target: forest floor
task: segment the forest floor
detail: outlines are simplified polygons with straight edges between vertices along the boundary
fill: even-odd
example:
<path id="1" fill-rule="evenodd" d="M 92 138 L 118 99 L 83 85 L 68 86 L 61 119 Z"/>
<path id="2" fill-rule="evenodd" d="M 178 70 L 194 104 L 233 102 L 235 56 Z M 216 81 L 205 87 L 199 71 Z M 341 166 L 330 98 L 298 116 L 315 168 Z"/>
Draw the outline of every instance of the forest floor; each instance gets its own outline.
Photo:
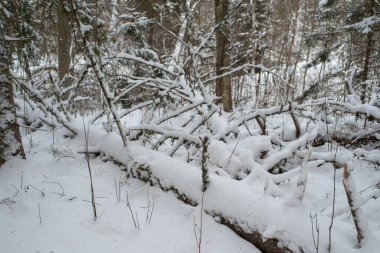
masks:
<path id="1" fill-rule="evenodd" d="M 91 252 L 129 252 L 142 253 L 146 252 L 185 253 L 199 252 L 194 233 L 194 223 L 199 224 L 199 208 L 187 205 L 177 199 L 173 193 L 163 191 L 159 188 L 135 179 L 127 179 L 119 167 L 110 162 L 106 163 L 99 158 L 90 160 L 94 184 L 98 219 L 94 222 L 91 200 L 89 173 L 84 155 L 76 154 L 75 150 L 82 144 L 69 139 L 57 138 L 53 144 L 52 133 L 36 132 L 24 138 L 27 160 L 14 159 L 0 168 L 0 200 L 6 199 L 10 201 L 0 205 L 0 237 L 1 253 L 17 253 L 36 252 L 43 253 L 76 252 L 80 253 Z M 215 222 L 212 217 L 205 215 L 203 223 L 203 233 L 202 252 L 242 252 L 259 252 L 254 246 L 239 237 L 226 227 Z M 131 209 L 138 227 L 134 225 L 130 210 L 127 205 L 127 193 Z M 120 202 L 117 201 L 116 190 L 120 193 Z"/>
<path id="2" fill-rule="evenodd" d="M 126 176 L 120 167 L 99 157 L 92 156 L 89 161 L 92 171 L 98 220 L 94 221 L 91 197 L 89 173 L 85 156 L 76 151 L 83 150 L 85 142 L 81 135 L 73 139 L 63 137 L 65 129 L 52 132 L 38 131 L 24 135 L 23 139 L 27 160 L 13 159 L 0 168 L 0 236 L 1 252 L 14 253 L 37 252 L 41 253 L 62 252 L 156 252 L 175 253 L 198 252 L 196 233 L 199 237 L 201 207 L 188 205 L 177 199 L 174 193 Z M 315 246 L 319 246 L 319 252 L 327 252 L 329 228 L 331 222 L 332 204 L 335 196 L 335 215 L 332 233 L 332 252 L 375 253 L 380 246 L 380 203 L 378 199 L 369 198 L 361 208 L 362 219 L 367 221 L 364 241 L 359 249 L 356 237 L 356 232 L 342 182 L 343 171 L 338 169 L 335 178 L 336 191 L 334 197 L 334 176 L 332 165 L 317 160 L 309 163 L 305 196 L 301 204 L 292 197 L 296 189 L 297 177 L 278 184 L 266 184 L 264 175 L 252 173 L 241 181 L 231 179 L 218 168 L 210 166 L 211 180 L 210 186 L 205 195 L 205 209 L 218 211 L 237 221 L 243 227 L 260 231 L 263 236 L 280 238 L 293 250 L 300 245 L 307 252 L 316 252 Z M 133 156 L 150 164 L 153 174 L 162 180 L 160 184 L 175 188 L 189 196 L 199 197 L 200 185 L 194 178 L 200 170 L 196 162 L 188 164 L 179 158 L 171 158 L 159 152 L 149 150 L 138 143 L 131 143 L 128 148 Z M 219 219 L 203 214 L 201 252 L 250 253 L 260 251 L 226 227 L 218 223 Z M 363 198 L 373 195 L 380 178 L 378 166 L 358 160 L 352 173 L 358 191 Z M 114 157 L 122 159 L 125 154 L 117 134 L 109 135 L 98 127 L 92 127 L 90 135 L 90 146 L 97 145 L 114 152 Z M 238 144 L 230 143 L 228 154 L 237 146 L 236 155 L 242 157 L 243 151 L 257 152 L 258 146 L 262 146 L 263 136 L 251 136 Z M 216 143 L 210 153 L 211 158 L 216 156 L 227 157 Z M 348 153 L 352 156 L 349 150 L 338 151 L 341 156 Z M 232 164 L 238 164 L 237 160 L 232 160 Z M 78 120 L 77 127 L 82 127 Z M 319 232 L 315 231 L 317 223 Z"/>

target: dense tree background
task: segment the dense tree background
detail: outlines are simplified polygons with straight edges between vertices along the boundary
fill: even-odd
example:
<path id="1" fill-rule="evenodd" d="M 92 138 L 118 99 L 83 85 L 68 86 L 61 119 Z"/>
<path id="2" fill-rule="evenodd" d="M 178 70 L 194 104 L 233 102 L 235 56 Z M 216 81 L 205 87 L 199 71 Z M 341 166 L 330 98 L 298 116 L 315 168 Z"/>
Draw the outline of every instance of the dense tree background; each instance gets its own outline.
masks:
<path id="1" fill-rule="evenodd" d="M 74 136 L 78 131 L 69 123 L 77 115 L 94 115 L 93 122 L 103 115 L 107 116 L 106 131 L 118 130 L 126 144 L 126 134 L 131 139 L 139 139 L 147 129 L 142 128 L 139 133 L 132 135 L 119 120 L 133 111 L 142 109 L 144 113 L 143 124 L 150 124 L 162 112 L 178 115 L 188 110 L 177 111 L 178 105 L 191 110 L 201 104 L 207 104 L 208 112 L 199 112 L 205 120 L 214 113 L 244 111 L 281 106 L 279 113 L 290 111 L 295 125 L 297 138 L 301 133 L 297 117 L 312 120 L 318 119 L 328 124 L 327 114 L 333 115 L 335 124 L 345 115 L 355 115 L 357 123 L 354 127 L 363 132 L 361 136 L 350 136 L 345 133 L 338 135 L 320 137 L 326 141 L 333 139 L 343 144 L 353 145 L 378 139 L 378 130 L 373 124 L 379 122 L 379 47 L 380 7 L 378 1 L 337 1 L 295 0 L 280 1 L 248 0 L 188 0 L 184 1 L 168 0 L 152 1 L 92 0 L 84 1 L 68 0 L 30 1 L 26 0 L 8 1 L 4 0 L 0 3 L 1 31 L 2 113 L 13 115 L 17 110 L 18 124 L 30 127 L 64 125 Z M 13 136 L 20 142 L 15 118 L 2 116 L 2 135 Z M 308 109 L 317 113 L 324 112 L 325 116 L 308 117 L 299 109 L 301 104 L 310 105 Z M 254 118 L 262 133 L 266 133 L 265 116 L 259 115 Z M 42 113 L 36 118 L 30 118 L 25 105 Z M 2 143 L 2 153 L 7 154 L 8 144 Z M 12 154 L 22 154 L 22 148 L 16 148 Z M 200 96 L 203 100 L 199 105 L 195 102 Z M 17 99 L 13 107 L 12 97 Z"/>

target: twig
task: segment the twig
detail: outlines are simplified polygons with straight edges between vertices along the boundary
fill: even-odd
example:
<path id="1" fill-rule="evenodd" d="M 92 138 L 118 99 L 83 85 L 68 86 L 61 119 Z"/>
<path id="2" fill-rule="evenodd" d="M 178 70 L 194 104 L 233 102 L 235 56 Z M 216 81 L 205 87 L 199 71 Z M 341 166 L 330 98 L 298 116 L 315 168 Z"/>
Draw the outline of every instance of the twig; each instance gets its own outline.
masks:
<path id="1" fill-rule="evenodd" d="M 136 228 L 139 230 L 139 224 L 137 216 L 137 212 L 135 212 L 135 214 L 134 214 L 131 206 L 129 200 L 129 196 L 128 191 L 126 195 L 127 197 L 127 207 L 128 207 L 131 214 L 132 219 L 135 227 Z M 136 214 L 136 218 L 135 217 Z"/>
<path id="2" fill-rule="evenodd" d="M 332 209 L 331 222 L 329 228 L 329 236 L 328 251 L 329 253 L 331 252 L 332 240 L 332 229 L 334 221 L 335 211 L 335 207 L 336 189 L 336 170 L 337 170 L 334 166 L 333 188 L 333 205 Z"/>
<path id="3" fill-rule="evenodd" d="M 196 223 L 194 215 L 193 216 L 193 225 L 194 223 L 193 227 L 195 238 L 198 249 L 199 252 L 200 250 L 200 244 L 197 229 L 199 232 L 199 229 Z"/>
<path id="4" fill-rule="evenodd" d="M 117 185 L 117 182 L 115 178 L 114 182 L 115 188 L 116 202 L 117 203 L 119 203 L 120 198 L 119 197 L 119 193 Z"/>
<path id="5" fill-rule="evenodd" d="M 116 200 L 118 204 L 121 200 L 121 183 L 122 185 L 121 181 L 122 175 L 121 173 L 118 181 L 118 184 L 115 178 L 115 188 Z"/>
<path id="6" fill-rule="evenodd" d="M 147 209 L 146 218 L 146 222 L 148 222 L 150 210 L 150 206 L 149 195 L 149 190 L 147 193 L 146 203 L 147 201 Z"/>
<path id="7" fill-rule="evenodd" d="M 94 219 L 96 222 L 97 218 L 96 206 L 95 197 L 93 183 L 92 177 L 92 173 L 90 165 L 90 157 L 88 151 L 89 132 L 90 128 L 88 126 L 87 131 L 84 121 L 84 119 L 81 120 L 83 120 L 83 124 L 85 139 L 85 147 L 86 155 L 85 155 L 90 178 L 91 196 L 92 200 L 91 203 L 92 203 Z"/>
<path id="8" fill-rule="evenodd" d="M 16 197 L 18 195 L 19 191 L 15 185 L 11 184 L 14 188 L 15 188 L 16 192 L 17 193 L 13 194 L 13 197 Z"/>
<path id="9" fill-rule="evenodd" d="M 139 223 L 138 214 L 137 216 L 137 211 L 135 211 L 135 213 L 137 225 L 138 231 L 140 227 Z"/>
<path id="10" fill-rule="evenodd" d="M 23 189 L 23 171 L 22 171 L 20 183 L 20 189 Z"/>
<path id="11" fill-rule="evenodd" d="M 319 239 L 320 233 L 318 220 L 318 216 L 317 212 L 313 217 L 310 212 L 310 218 L 311 222 L 313 243 L 317 253 L 319 252 Z M 317 238 L 315 238 L 315 231 L 317 234 Z M 315 219 L 315 223 L 314 225 L 314 221 Z"/>
<path id="12" fill-rule="evenodd" d="M 41 212 L 40 205 L 38 202 L 38 206 L 39 218 L 40 224 L 42 224 Z"/>
<path id="13" fill-rule="evenodd" d="M 146 221 L 149 225 L 150 224 L 152 217 L 152 216 L 154 209 L 154 198 L 153 196 L 151 201 L 149 197 L 150 196 L 148 191 L 147 196 L 146 200 L 147 204 Z"/>
<path id="14" fill-rule="evenodd" d="M 152 219 L 152 215 L 154 210 L 155 204 L 154 198 L 152 198 L 152 206 L 151 211 L 149 217 L 148 224 L 150 224 Z"/>
<path id="15" fill-rule="evenodd" d="M 367 190 L 373 188 L 373 189 L 378 188 L 380 187 L 380 183 L 375 183 L 377 184 L 374 184 L 365 188 L 358 193 L 362 193 Z"/>
<path id="16" fill-rule="evenodd" d="M 59 183 L 57 182 L 45 182 L 51 184 L 55 184 L 59 186 L 61 188 L 61 192 L 51 192 L 54 193 L 62 197 L 65 196 L 66 196 L 64 190 L 63 186 Z"/>
<path id="17" fill-rule="evenodd" d="M 236 145 L 235 145 L 233 150 L 228 159 L 228 161 L 226 166 L 227 168 L 233 155 L 235 151 L 240 140 L 240 138 L 239 138 L 236 143 Z"/>
<path id="18" fill-rule="evenodd" d="M 26 186 L 25 185 L 24 191 L 26 192 L 31 188 L 35 189 L 36 190 L 41 193 L 42 197 L 45 197 L 45 195 L 43 191 L 42 189 L 42 191 L 34 186 L 30 184 Z"/>

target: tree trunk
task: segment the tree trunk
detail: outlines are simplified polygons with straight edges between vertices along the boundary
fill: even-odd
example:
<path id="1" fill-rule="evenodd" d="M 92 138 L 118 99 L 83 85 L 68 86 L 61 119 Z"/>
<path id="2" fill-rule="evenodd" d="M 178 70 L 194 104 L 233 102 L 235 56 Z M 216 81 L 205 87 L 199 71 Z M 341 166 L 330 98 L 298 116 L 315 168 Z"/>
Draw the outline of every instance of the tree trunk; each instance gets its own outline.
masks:
<path id="1" fill-rule="evenodd" d="M 63 81 L 63 86 L 66 87 L 71 84 L 71 79 L 66 75 L 70 72 L 71 57 L 72 37 L 71 32 L 71 28 L 69 18 L 67 14 L 64 9 L 64 5 L 65 1 L 61 1 L 57 7 L 57 31 L 58 41 L 57 45 L 58 65 L 58 71 L 59 79 L 61 80 L 65 78 Z M 67 97 L 67 94 L 64 94 L 64 98 Z"/>
<path id="2" fill-rule="evenodd" d="M 0 20 L 0 89 L 0 167 L 7 161 L 9 157 L 19 155 L 23 158 L 25 158 L 24 150 L 23 149 L 19 127 L 16 121 L 16 117 L 14 101 L 13 94 L 13 88 L 12 83 L 9 77 L 9 73 L 8 56 L 6 48 L 6 43 L 3 32 L 2 21 Z"/>
<path id="3" fill-rule="evenodd" d="M 365 103 L 367 87 L 368 86 L 366 82 L 368 80 L 370 60 L 372 43 L 373 32 L 371 31 L 366 35 L 366 39 L 365 52 L 363 66 L 362 82 L 361 89 L 362 89 L 361 94 L 361 103 Z M 369 17 L 373 16 L 374 14 L 374 0 L 369 0 L 368 3 L 368 11 Z"/>
<path id="4" fill-rule="evenodd" d="M 229 33 L 228 23 L 224 21 L 216 32 L 216 73 L 218 76 L 223 74 L 225 72 L 225 68 L 230 65 L 230 58 L 228 53 L 229 47 L 229 41 L 228 37 Z M 232 100 L 231 81 L 229 76 L 225 76 L 217 79 L 216 82 L 216 88 L 215 90 L 216 96 L 221 98 L 216 100 L 217 104 L 222 104 L 224 111 L 228 112 L 232 112 Z M 215 0 L 215 23 L 216 25 L 223 21 L 223 20 L 228 14 L 228 10 L 229 4 L 228 0 Z"/>

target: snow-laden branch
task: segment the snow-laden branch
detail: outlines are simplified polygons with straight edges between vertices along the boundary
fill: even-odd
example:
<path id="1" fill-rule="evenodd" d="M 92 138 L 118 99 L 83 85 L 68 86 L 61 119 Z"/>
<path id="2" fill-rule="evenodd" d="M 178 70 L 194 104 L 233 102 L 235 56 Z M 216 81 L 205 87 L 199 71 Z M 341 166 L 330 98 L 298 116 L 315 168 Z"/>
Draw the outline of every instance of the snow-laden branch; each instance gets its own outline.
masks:
<path id="1" fill-rule="evenodd" d="M 337 101 L 335 100 L 330 99 L 326 101 L 326 104 L 331 105 L 335 105 L 343 107 L 346 111 L 346 112 L 355 113 L 359 113 L 364 114 L 368 116 L 372 116 L 374 118 L 378 121 L 380 121 L 380 108 L 377 106 L 369 104 L 371 103 L 357 104 Z"/>
<path id="2" fill-rule="evenodd" d="M 283 160 L 287 158 L 289 158 L 301 147 L 305 147 L 307 144 L 312 142 L 317 136 L 318 132 L 317 128 L 314 128 L 312 132 L 310 133 L 306 133 L 298 139 L 291 142 L 286 145 L 284 149 L 274 154 L 269 156 L 263 160 L 263 166 L 262 164 L 263 169 L 267 171 L 271 169 Z"/>
<path id="3" fill-rule="evenodd" d="M 73 0 L 70 1 L 70 2 L 74 16 L 74 19 L 78 27 L 81 31 L 79 35 L 84 45 L 84 48 L 86 52 L 86 57 L 90 63 L 94 71 L 104 95 L 108 107 L 115 121 L 119 131 L 121 137 L 125 146 L 127 145 L 127 141 L 125 129 L 122 125 L 115 106 L 113 102 L 113 96 L 109 89 L 109 87 L 104 74 L 102 70 L 102 65 L 99 64 L 96 58 L 92 48 L 83 31 L 84 29 L 88 29 L 88 27 L 83 28 L 83 26 L 80 21 L 79 12 Z"/>
<path id="4" fill-rule="evenodd" d="M 166 73 L 171 75 L 172 76 L 176 76 L 176 74 L 171 71 L 164 65 L 158 62 L 148 61 L 140 57 L 126 53 L 119 53 L 115 55 L 108 58 L 109 59 L 121 59 L 133 61 L 141 63 L 147 66 L 149 66 L 163 71 Z"/>
<path id="5" fill-rule="evenodd" d="M 233 74 L 242 70 L 249 69 L 260 69 L 261 71 L 270 73 L 274 75 L 276 75 L 276 74 L 271 72 L 271 70 L 265 67 L 261 64 L 244 64 L 239 66 L 225 72 L 221 75 L 212 77 L 208 79 L 203 81 L 204 84 L 206 84 L 214 81 L 223 77 L 233 75 Z"/>
<path id="6" fill-rule="evenodd" d="M 162 117 L 151 122 L 154 124 L 158 125 L 172 118 L 177 117 L 181 114 L 185 112 L 189 111 L 205 103 L 205 101 L 204 100 L 200 100 L 198 101 L 183 107 L 179 109 L 169 113 Z"/>
<path id="7" fill-rule="evenodd" d="M 193 135 L 189 134 L 182 130 L 170 129 L 166 129 L 157 125 L 151 124 L 142 124 L 131 128 L 130 131 L 136 130 L 153 131 L 153 132 L 158 133 L 166 137 L 167 138 L 178 139 L 182 138 L 187 142 L 195 144 L 199 146 L 201 145 L 201 140 L 197 137 Z"/>
<path id="8" fill-rule="evenodd" d="M 53 115 L 57 120 L 60 123 L 72 133 L 76 136 L 78 132 L 77 129 L 66 120 L 57 109 L 52 106 L 51 103 L 47 102 L 39 91 L 35 89 L 27 83 L 25 83 L 19 79 L 15 73 L 12 73 L 13 79 L 15 83 L 29 95 L 30 99 L 35 101 L 37 105 L 40 108 L 44 111 L 47 111 Z"/>

